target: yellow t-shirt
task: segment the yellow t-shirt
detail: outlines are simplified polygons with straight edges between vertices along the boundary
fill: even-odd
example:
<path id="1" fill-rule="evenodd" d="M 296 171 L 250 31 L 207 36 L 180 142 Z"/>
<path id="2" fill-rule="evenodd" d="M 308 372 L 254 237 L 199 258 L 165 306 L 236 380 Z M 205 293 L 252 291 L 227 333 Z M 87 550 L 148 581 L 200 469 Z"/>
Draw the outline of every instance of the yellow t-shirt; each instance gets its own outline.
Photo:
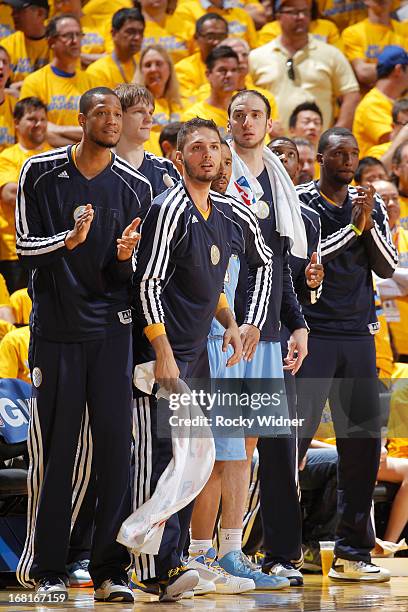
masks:
<path id="1" fill-rule="evenodd" d="M 378 293 L 375 290 L 375 302 L 377 318 L 380 325 L 378 332 L 374 336 L 376 352 L 376 365 L 379 372 L 378 376 L 380 379 L 384 379 L 385 385 L 391 379 L 394 367 L 394 363 L 393 354 L 390 341 L 390 337 L 387 322 Z"/>
<path id="2" fill-rule="evenodd" d="M 355 113 L 352 130 L 357 140 L 360 150 L 360 158 L 365 157 L 370 148 L 378 144 L 381 137 L 391 132 L 392 128 L 392 111 L 393 101 L 382 93 L 381 91 L 374 87 L 364 97 L 357 106 Z"/>
<path id="3" fill-rule="evenodd" d="M 14 27 L 14 23 L 12 17 L 12 9 L 10 5 L 0 4 L 0 39 L 4 38 L 11 35 L 15 31 Z"/>
<path id="4" fill-rule="evenodd" d="M 366 152 L 366 156 L 374 157 L 375 158 L 380 160 L 385 153 L 387 152 L 391 145 L 391 141 L 389 141 L 372 147 Z"/>
<path id="5" fill-rule="evenodd" d="M 11 331 L 17 328 L 11 323 L 2 319 L 0 319 L 0 341 L 3 339 L 6 334 Z M 0 343 L 0 347 L 1 346 L 1 342 Z"/>
<path id="6" fill-rule="evenodd" d="M 179 84 L 181 97 L 191 102 L 194 101 L 196 93 L 200 87 L 207 83 L 206 74 L 206 66 L 202 60 L 200 52 L 198 52 L 182 60 L 175 65 L 176 74 Z"/>
<path id="7" fill-rule="evenodd" d="M 6 148 L 12 146 L 15 142 L 15 127 L 13 113 L 14 108 L 17 101 L 15 97 L 7 94 L 6 94 L 3 102 L 0 106 L 0 152 Z"/>
<path id="8" fill-rule="evenodd" d="M 23 149 L 18 143 L 4 150 L 0 155 L 0 190 L 5 185 L 9 183 L 17 183 L 21 167 L 26 160 L 32 156 L 51 149 L 47 142 L 40 149 L 27 150 Z M 7 206 L 1 201 L 0 214 L 0 219 L 2 223 L 2 230 L 0 236 L 0 260 L 17 260 L 16 249 L 15 222 L 15 206 Z"/>
<path id="9" fill-rule="evenodd" d="M 194 45 L 193 43 L 194 27 L 191 23 L 181 24 L 179 18 L 175 15 L 168 15 L 162 25 L 148 19 L 146 21 L 142 49 L 152 44 L 159 44 L 165 48 L 175 63 L 187 57 L 192 53 Z"/>
<path id="10" fill-rule="evenodd" d="M 341 50 L 343 50 L 343 46 L 337 26 L 333 22 L 326 19 L 317 19 L 310 22 L 309 31 L 314 37 L 322 41 L 335 46 Z M 261 46 L 271 41 L 281 34 L 281 28 L 279 20 L 275 20 L 264 25 L 258 32 L 258 46 Z"/>
<path id="11" fill-rule="evenodd" d="M 105 53 L 105 42 L 104 21 L 98 20 L 99 19 L 91 14 L 83 14 L 81 18 L 81 26 L 85 35 L 81 42 L 81 51 L 84 53 Z"/>
<path id="12" fill-rule="evenodd" d="M 389 324 L 395 348 L 399 354 L 408 355 L 408 296 L 394 300 L 390 301 L 384 300 L 383 305 L 385 314 L 387 315 L 387 308 L 393 308 L 393 312 L 398 311 L 399 315 L 399 322 L 391 320 Z M 397 249 L 399 258 L 399 267 L 408 267 L 408 231 L 399 225 L 393 233 L 393 242 Z"/>
<path id="13" fill-rule="evenodd" d="M 357 59 L 362 59 L 371 63 L 377 63 L 377 58 L 385 46 L 390 45 L 396 45 L 408 49 L 408 43 L 407 39 L 408 33 L 408 23 L 401 23 L 391 19 L 391 26 L 387 26 L 370 22 L 368 18 L 347 28 L 342 33 L 342 39 L 344 48 L 344 52 L 349 61 Z"/>
<path id="14" fill-rule="evenodd" d="M 108 2 L 105 0 L 90 0 L 82 6 L 82 11 L 85 16 L 91 16 L 96 23 L 102 28 L 103 28 L 107 19 L 112 17 L 115 12 L 123 8 L 133 8 L 133 4 L 131 0 L 109 0 Z"/>
<path id="15" fill-rule="evenodd" d="M 28 362 L 28 351 L 30 335 L 30 331 L 28 325 L 20 328 L 9 331 L 3 338 L 0 344 L 0 378 L 17 378 L 31 383 Z"/>
<path id="16" fill-rule="evenodd" d="M 26 78 L 22 87 L 20 95 L 20 99 L 29 96 L 37 96 L 47 105 L 49 121 L 58 125 L 77 125 L 77 121 L 79 106 L 79 99 L 84 92 L 96 85 L 92 77 L 85 72 L 78 70 L 73 77 L 67 77 L 59 76 L 54 73 L 50 65 L 48 65 Z"/>
<path id="17" fill-rule="evenodd" d="M 408 458 L 408 368 L 408 364 L 398 362 L 394 364 L 393 381 L 393 390 L 391 398 L 390 412 L 390 416 L 388 424 L 388 452 L 390 456 L 397 457 Z"/>
<path id="18" fill-rule="evenodd" d="M 86 74 L 90 76 L 97 85 L 95 86 L 105 86 L 113 89 L 120 84 L 125 82 L 128 83 L 132 82 L 137 65 L 135 60 L 131 60 L 125 63 L 121 63 L 113 58 L 112 55 L 107 55 L 93 62 L 86 70 Z"/>
<path id="19" fill-rule="evenodd" d="M 164 126 L 171 122 L 182 121 L 183 107 L 175 103 L 171 104 L 164 98 L 155 99 L 155 110 L 153 116 L 153 124 L 149 140 L 144 143 L 144 149 L 156 155 L 161 157 L 162 153 L 160 148 L 159 141 L 160 132 Z"/>
<path id="20" fill-rule="evenodd" d="M 400 194 L 399 196 L 400 210 L 400 217 L 399 222 L 402 227 L 406 230 L 408 231 L 408 197 Z"/>
<path id="21" fill-rule="evenodd" d="M 365 18 L 367 14 L 367 10 L 363 2 L 364 1 L 348 0 L 317 0 L 317 5 L 319 13 L 319 16 L 332 21 L 336 24 L 340 31 L 349 26 Z"/>
<path id="22" fill-rule="evenodd" d="M 13 309 L 15 316 L 15 323 L 19 325 L 28 325 L 29 321 L 30 314 L 32 309 L 32 305 L 31 298 L 29 297 L 27 289 L 20 289 L 12 293 L 10 297 L 10 303 Z"/>
<path id="23" fill-rule="evenodd" d="M 10 305 L 10 297 L 5 280 L 2 274 L 0 274 L 0 306 Z"/>
<path id="24" fill-rule="evenodd" d="M 189 27 L 195 28 L 196 21 L 202 16 L 207 13 L 216 13 L 225 18 L 228 23 L 229 36 L 234 37 L 244 38 L 252 49 L 257 46 L 257 33 L 252 19 L 246 11 L 241 8 L 218 8 L 205 1 L 205 8 L 200 0 L 190 0 L 177 6 L 174 16 L 180 24 L 189 24 Z"/>
<path id="25" fill-rule="evenodd" d="M 30 74 L 44 67 L 50 61 L 50 54 L 48 44 L 45 37 L 38 40 L 27 39 L 21 31 L 18 31 L 13 34 L 5 38 L 1 41 L 1 45 L 7 50 L 10 56 L 12 73 L 10 76 L 13 82 L 17 82 L 23 80 Z"/>
<path id="26" fill-rule="evenodd" d="M 201 101 L 196 103 L 183 113 L 183 121 L 186 121 L 197 116 L 208 120 L 213 119 L 220 131 L 222 137 L 225 137 L 227 129 L 228 119 L 227 111 L 222 109 L 217 108 L 209 104 L 205 101 Z"/>

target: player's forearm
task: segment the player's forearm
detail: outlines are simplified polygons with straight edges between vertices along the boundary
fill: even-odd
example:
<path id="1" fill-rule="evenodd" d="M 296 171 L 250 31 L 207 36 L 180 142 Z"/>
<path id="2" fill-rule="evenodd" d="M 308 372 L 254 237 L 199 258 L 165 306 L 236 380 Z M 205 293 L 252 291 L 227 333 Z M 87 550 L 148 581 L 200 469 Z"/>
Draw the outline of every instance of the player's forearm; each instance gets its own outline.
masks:
<path id="1" fill-rule="evenodd" d="M 365 85 L 371 87 L 375 85 L 377 79 L 376 68 L 376 64 L 366 62 L 362 59 L 358 59 L 351 62 L 351 63 L 357 78 L 360 84 Z"/>
<path id="2" fill-rule="evenodd" d="M 229 307 L 227 307 L 220 309 L 216 314 L 216 318 L 219 323 L 226 329 L 230 328 L 232 326 L 236 325 L 236 322 L 232 312 Z"/>
<path id="3" fill-rule="evenodd" d="M 58 125 L 48 121 L 47 130 L 47 138 L 48 142 L 54 146 L 63 146 L 67 144 L 78 142 L 81 140 L 82 134 L 82 128 L 79 126 L 68 126 Z"/>

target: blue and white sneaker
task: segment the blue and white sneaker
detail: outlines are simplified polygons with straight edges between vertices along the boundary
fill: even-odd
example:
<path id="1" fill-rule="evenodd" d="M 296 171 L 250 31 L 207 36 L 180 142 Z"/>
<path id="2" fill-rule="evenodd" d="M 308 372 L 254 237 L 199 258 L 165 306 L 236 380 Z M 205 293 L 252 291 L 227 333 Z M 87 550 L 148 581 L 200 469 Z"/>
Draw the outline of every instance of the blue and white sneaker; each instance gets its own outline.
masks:
<path id="1" fill-rule="evenodd" d="M 218 564 L 226 571 L 230 574 L 244 578 L 248 578 L 253 580 L 255 585 L 255 590 L 276 590 L 290 587 L 290 581 L 286 578 L 264 574 L 260 569 L 255 569 L 255 566 L 249 560 L 242 551 L 231 551 L 218 560 Z"/>
<path id="2" fill-rule="evenodd" d="M 194 590 L 195 594 L 200 594 L 200 583 L 201 581 L 210 582 L 214 585 L 214 590 L 219 594 L 236 594 L 251 591 L 255 589 L 254 581 L 245 577 L 240 577 L 230 574 L 220 567 L 216 559 L 216 552 L 214 548 L 211 548 L 203 555 L 192 557 L 188 560 L 187 566 L 198 571 L 200 578 L 200 582 Z"/>

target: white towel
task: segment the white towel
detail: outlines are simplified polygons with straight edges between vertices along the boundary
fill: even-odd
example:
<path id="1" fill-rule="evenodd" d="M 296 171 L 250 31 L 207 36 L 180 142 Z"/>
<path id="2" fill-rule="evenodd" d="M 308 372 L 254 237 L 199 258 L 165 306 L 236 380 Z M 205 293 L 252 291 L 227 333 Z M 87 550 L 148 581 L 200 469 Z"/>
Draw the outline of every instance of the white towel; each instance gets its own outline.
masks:
<path id="1" fill-rule="evenodd" d="M 265 146 L 262 155 L 269 176 L 273 197 L 277 232 L 282 236 L 286 236 L 289 240 L 291 253 L 295 256 L 303 259 L 307 259 L 307 239 L 304 224 L 302 219 L 299 201 L 296 191 L 290 178 L 279 159 L 269 148 Z M 245 163 L 232 148 L 232 176 L 226 192 L 232 195 L 257 212 L 257 202 L 262 199 L 263 191 L 257 179 L 252 174 Z"/>
<path id="2" fill-rule="evenodd" d="M 172 438 L 173 457 L 159 479 L 153 495 L 124 521 L 118 534 L 117 541 L 129 548 L 135 554 L 157 554 L 161 541 L 166 521 L 170 516 L 188 505 L 202 490 L 211 474 L 215 459 L 215 448 L 211 428 L 204 425 L 198 426 L 187 426 L 182 430 L 177 428 Z M 151 393 L 154 382 L 154 361 L 136 366 L 134 373 L 134 384 L 145 393 Z M 183 418 L 192 418 L 203 415 L 199 405 L 191 400 L 189 406 L 180 406 L 174 414 Z M 184 381 L 179 379 L 175 393 L 192 394 Z M 160 388 L 157 397 L 168 398 L 169 394 L 164 388 Z"/>

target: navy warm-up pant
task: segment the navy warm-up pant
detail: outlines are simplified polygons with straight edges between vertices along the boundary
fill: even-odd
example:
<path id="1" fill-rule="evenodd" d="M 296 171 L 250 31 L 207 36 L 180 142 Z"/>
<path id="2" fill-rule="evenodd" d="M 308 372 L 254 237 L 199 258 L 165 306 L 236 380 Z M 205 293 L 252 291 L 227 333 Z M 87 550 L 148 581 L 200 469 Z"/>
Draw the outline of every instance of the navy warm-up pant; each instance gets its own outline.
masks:
<path id="1" fill-rule="evenodd" d="M 319 424 L 325 402 L 329 397 L 339 458 L 338 469 L 338 522 L 336 532 L 335 555 L 343 559 L 370 561 L 370 552 L 376 543 L 371 517 L 372 498 L 379 464 L 381 444 L 381 420 L 376 364 L 374 336 L 357 337 L 331 336 L 319 337 L 310 333 L 308 354 L 297 376 L 298 417 L 307 419 L 300 430 L 299 457 L 303 457 Z"/>
<path id="2" fill-rule="evenodd" d="M 72 522 L 79 512 L 81 500 L 86 492 L 80 488 L 90 479 L 83 474 L 93 466 L 96 479 L 97 506 L 95 512 L 95 523 L 89 570 L 96 588 L 108 577 L 127 579 L 126 568 L 131 560 L 126 549 L 115 541 L 120 527 L 131 511 L 130 487 L 130 468 L 132 425 L 131 408 L 132 404 L 131 379 L 132 366 L 131 343 L 131 327 L 124 333 L 98 340 L 79 343 L 56 343 L 33 336 L 30 348 L 30 366 L 33 384 L 33 391 L 28 446 L 30 457 L 27 539 L 17 572 L 19 581 L 25 586 L 31 586 L 39 579 L 57 575 L 67 579 L 66 564 Z M 86 421 L 89 417 L 90 430 Z"/>
<path id="3" fill-rule="evenodd" d="M 145 395 L 134 398 L 134 406 L 136 426 L 135 430 L 135 480 L 134 505 L 136 509 L 151 497 L 154 492 L 159 479 L 173 457 L 172 442 L 169 428 L 167 437 L 163 437 L 163 415 L 158 414 L 161 408 L 154 395 Z M 180 565 L 182 555 L 188 536 L 194 501 L 169 518 L 166 523 L 158 555 L 141 554 L 136 558 L 135 567 L 139 580 L 163 579 L 167 577 L 168 571 Z M 191 384 L 189 379 L 196 379 L 200 385 L 210 379 L 207 350 L 206 345 L 197 359 L 189 363 L 177 361 L 180 372 L 180 378 Z M 158 433 L 159 418 L 160 424 Z"/>
<path id="4" fill-rule="evenodd" d="M 262 521 L 263 541 L 263 547 L 265 551 L 265 564 L 273 560 L 290 561 L 297 561 L 302 557 L 301 539 L 302 520 L 299 497 L 298 482 L 297 448 L 296 429 L 292 429 L 291 435 L 275 438 L 261 437 L 258 441 L 259 462 L 258 475 L 260 482 L 260 509 Z M 289 415 L 292 420 L 296 417 L 296 390 L 293 376 L 285 371 L 284 376 Z"/>

